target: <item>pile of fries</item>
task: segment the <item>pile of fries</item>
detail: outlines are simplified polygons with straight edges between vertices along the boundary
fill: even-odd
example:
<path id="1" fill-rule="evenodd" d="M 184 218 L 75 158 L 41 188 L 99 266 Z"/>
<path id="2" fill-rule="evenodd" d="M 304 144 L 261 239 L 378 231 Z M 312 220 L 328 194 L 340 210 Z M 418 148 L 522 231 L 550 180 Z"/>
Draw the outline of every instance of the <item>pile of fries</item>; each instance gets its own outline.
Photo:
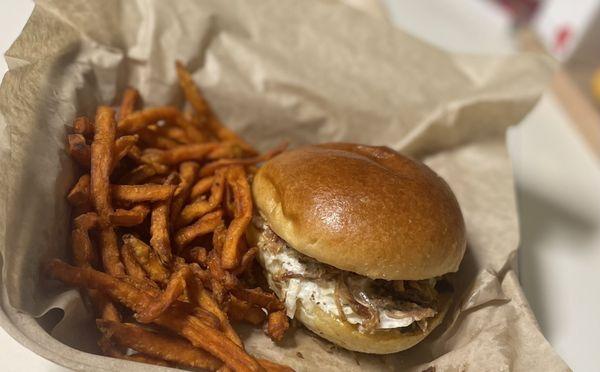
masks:
<path id="1" fill-rule="evenodd" d="M 48 275 L 69 285 L 81 288 L 95 310 L 100 337 L 98 344 L 105 355 L 142 362 L 186 368 L 200 368 L 223 371 L 290 371 L 288 367 L 250 356 L 229 320 L 243 321 L 262 326 L 273 340 L 280 341 L 289 326 L 283 305 L 274 294 L 265 289 L 263 274 L 255 261 L 257 247 L 249 247 L 245 239 L 245 231 L 254 213 L 249 183 L 258 164 L 285 150 L 283 145 L 261 156 L 232 131 L 223 126 L 207 104 L 188 72 L 180 62 L 176 66 L 179 81 L 191 110 L 185 112 L 171 106 L 137 109 L 139 98 L 136 90 L 129 88 L 124 93 L 118 110 L 105 106 L 98 107 L 94 121 L 82 116 L 74 121 L 72 134 L 68 135 L 68 149 L 73 159 L 81 166 L 83 173 L 66 197 L 73 208 L 72 244 L 73 266 L 55 259 L 46 265 Z"/>

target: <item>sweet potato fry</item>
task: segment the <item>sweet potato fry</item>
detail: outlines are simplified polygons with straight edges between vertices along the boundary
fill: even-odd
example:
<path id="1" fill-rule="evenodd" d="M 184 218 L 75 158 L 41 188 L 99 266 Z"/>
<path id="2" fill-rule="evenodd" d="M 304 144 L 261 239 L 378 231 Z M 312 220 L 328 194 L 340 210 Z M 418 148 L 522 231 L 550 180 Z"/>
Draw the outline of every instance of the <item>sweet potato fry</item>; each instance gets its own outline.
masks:
<path id="1" fill-rule="evenodd" d="M 116 200 L 124 202 L 138 203 L 147 202 L 152 202 L 164 200 L 170 198 L 175 190 L 175 186 L 169 185 L 143 184 L 145 185 L 111 185 L 112 197 Z"/>
<path id="2" fill-rule="evenodd" d="M 69 192 L 67 196 L 68 203 L 74 206 L 79 206 L 91 203 L 90 202 L 89 196 L 90 194 L 90 174 L 85 174 L 80 177 L 76 183 Z"/>
<path id="3" fill-rule="evenodd" d="M 222 210 L 218 210 L 205 215 L 193 224 L 183 228 L 176 232 L 175 237 L 175 241 L 180 250 L 181 249 L 198 237 L 212 232 L 218 225 L 222 223 Z"/>
<path id="4" fill-rule="evenodd" d="M 265 312 L 260 308 L 251 304 L 247 301 L 241 300 L 234 296 L 230 296 L 228 307 L 228 313 L 231 317 L 233 319 L 237 321 L 245 321 L 251 324 L 256 325 L 260 325 L 266 320 L 267 316 Z"/>
<path id="5" fill-rule="evenodd" d="M 152 280 L 159 283 L 167 283 L 168 279 L 170 275 L 169 271 L 165 268 L 156 254 L 149 246 L 139 239 L 130 234 L 125 234 L 122 238 L 125 245 L 128 245 L 134 254 L 137 261 L 141 265 Z"/>
<path id="6" fill-rule="evenodd" d="M 100 318 L 112 321 L 119 322 L 121 321 L 121 316 L 117 308 L 113 302 L 102 292 L 95 289 L 88 289 L 88 293 L 97 313 Z"/>
<path id="7" fill-rule="evenodd" d="M 245 252 L 241 259 L 240 265 L 233 271 L 234 276 L 235 275 L 240 275 L 248 270 L 248 269 L 252 264 L 258 252 L 258 248 L 256 247 L 252 247 Z"/>
<path id="8" fill-rule="evenodd" d="M 91 148 L 91 181 L 90 183 L 91 199 L 98 214 L 101 226 L 105 227 L 109 225 L 109 217 L 113 211 L 111 201 L 109 182 L 114 151 L 115 131 L 114 111 L 111 107 L 102 106 L 98 108 L 96 116 L 95 133 Z"/>
<path id="9" fill-rule="evenodd" d="M 175 122 L 184 132 L 187 138 L 189 138 L 190 142 L 195 143 L 201 143 L 206 142 L 209 140 L 200 129 L 196 127 L 194 123 L 186 118 L 185 116 L 179 115 Z"/>
<path id="10" fill-rule="evenodd" d="M 123 244 L 121 247 L 121 256 L 127 275 L 131 277 L 141 281 L 145 281 L 148 279 L 147 275 L 145 271 L 139 263 L 133 251 L 132 252 L 132 247 L 128 244 Z"/>
<path id="11" fill-rule="evenodd" d="M 184 226 L 207 213 L 212 211 L 220 205 L 223 199 L 225 184 L 225 172 L 221 171 L 216 173 L 213 179 L 213 183 L 211 187 L 211 197 L 207 200 L 200 200 L 198 199 L 183 208 L 175 226 Z"/>
<path id="12" fill-rule="evenodd" d="M 219 258 L 218 262 L 220 267 L 220 259 L 223 247 L 224 246 L 227 233 L 227 229 L 223 223 L 214 229 L 212 242 L 213 244 L 213 249 L 210 255 L 214 256 Z"/>
<path id="13" fill-rule="evenodd" d="M 207 260 L 207 252 L 206 248 L 202 247 L 194 247 L 189 250 L 189 252 L 188 256 L 191 262 L 192 261 L 201 264 L 205 267 Z"/>
<path id="14" fill-rule="evenodd" d="M 177 108 L 169 106 L 150 108 L 135 112 L 120 120 L 117 127 L 119 132 L 125 134 L 133 134 L 143 129 L 153 123 L 163 120 L 169 122 L 173 122 L 179 114 L 179 110 Z"/>
<path id="15" fill-rule="evenodd" d="M 167 328 L 174 332 L 179 334 L 187 339 L 195 346 L 205 350 L 223 361 L 235 371 L 264 371 L 257 361 L 229 339 L 220 331 L 210 326 L 197 317 L 183 314 L 177 308 L 171 307 L 165 314 L 156 319 L 155 323 Z M 46 267 L 46 271 L 52 278 L 60 280 L 66 284 L 81 287 L 101 290 L 108 295 L 136 312 L 142 311 L 152 301 L 152 297 L 144 294 L 135 288 L 113 277 L 89 268 L 75 268 L 59 260 L 52 260 Z"/>
<path id="16" fill-rule="evenodd" d="M 140 224 L 143 222 L 150 210 L 149 206 L 145 204 L 139 204 L 129 209 L 116 209 L 110 217 L 111 222 L 114 226 L 127 227 L 135 226 Z"/>
<path id="17" fill-rule="evenodd" d="M 221 124 L 219 120 L 214 115 L 211 110 L 196 84 L 194 82 L 190 74 L 181 62 L 177 61 L 176 66 L 177 73 L 180 85 L 186 98 L 200 116 L 200 117 L 205 119 L 209 127 L 216 137 L 223 141 L 234 141 L 240 144 L 241 147 L 251 155 L 257 154 L 255 150 L 232 131 Z"/>
<path id="18" fill-rule="evenodd" d="M 237 143 L 233 142 L 224 142 L 223 145 L 210 152 L 207 156 L 207 160 L 214 160 L 227 158 L 231 159 L 236 158 L 240 158 L 244 156 L 244 150 Z"/>
<path id="19" fill-rule="evenodd" d="M 165 150 L 171 149 L 181 145 L 179 142 L 165 136 L 158 134 L 156 130 L 152 130 L 145 128 L 137 132 L 140 137 L 142 143 L 143 143 L 148 147 L 160 149 Z"/>
<path id="20" fill-rule="evenodd" d="M 73 123 L 73 132 L 82 135 L 87 139 L 92 139 L 94 132 L 94 125 L 88 117 L 84 116 L 80 116 L 75 119 Z"/>
<path id="21" fill-rule="evenodd" d="M 120 323 L 101 320 L 97 320 L 97 324 L 100 330 L 106 335 L 122 346 L 129 348 L 153 357 L 166 360 L 179 365 L 196 368 L 202 368 L 210 370 L 215 370 L 223 364 L 220 360 L 202 350 L 195 347 L 184 339 L 163 335 L 130 323 Z"/>
<path id="22" fill-rule="evenodd" d="M 89 230 L 95 227 L 98 223 L 98 216 L 94 213 L 87 213 L 77 217 L 74 221 L 74 228 L 71 235 L 72 241 L 72 247 L 73 257 L 76 265 L 82 267 L 92 265 L 90 264 L 96 260 L 96 254 L 89 235 Z"/>
<path id="23" fill-rule="evenodd" d="M 119 110 L 118 120 L 122 120 L 134 112 L 137 103 L 139 99 L 139 92 L 133 88 L 129 87 L 124 91 Z"/>
<path id="24" fill-rule="evenodd" d="M 165 264 L 170 264 L 172 257 L 169 229 L 169 222 L 171 199 L 170 197 L 169 199 L 155 202 L 152 210 L 150 231 L 151 235 L 150 244 L 160 259 Z M 172 173 L 164 182 L 165 185 L 175 185 L 181 182 L 179 175 L 176 173 Z"/>
<path id="25" fill-rule="evenodd" d="M 116 168 L 121 159 L 123 159 L 129 152 L 133 146 L 138 142 L 139 136 L 137 135 L 128 135 L 117 138 L 115 142 L 114 157 L 112 165 L 112 169 Z"/>
<path id="26" fill-rule="evenodd" d="M 239 282 L 237 278 L 232 273 L 228 271 L 223 269 L 220 258 L 217 254 L 217 251 L 214 249 L 208 253 L 207 264 L 209 272 L 214 282 L 220 284 L 229 291 L 234 289 L 238 287 Z"/>
<path id="27" fill-rule="evenodd" d="M 171 366 L 167 362 L 162 360 L 138 353 L 129 355 L 125 353 L 127 350 L 120 350 L 112 341 L 109 334 L 101 330 L 103 334 L 98 342 L 98 345 L 103 355 L 119 359 L 137 362 L 162 366 Z M 121 322 L 102 319 L 98 319 L 97 321 L 105 321 L 117 324 L 121 324 Z M 99 330 L 101 328 L 98 326 Z"/>
<path id="28" fill-rule="evenodd" d="M 273 341 L 278 342 L 282 340 L 285 334 L 289 327 L 289 320 L 284 309 L 270 313 L 268 317 L 266 332 L 267 334 Z"/>
<path id="29" fill-rule="evenodd" d="M 245 232 L 247 227 L 251 220 L 252 216 L 252 198 L 249 185 L 246 176 L 245 172 L 241 166 L 231 166 L 227 172 L 227 182 L 230 186 L 233 192 L 236 207 L 234 217 L 227 230 L 227 234 L 221 256 L 222 265 L 226 269 L 233 269 L 239 264 L 240 256 L 239 246 L 240 240 Z"/>
<path id="30" fill-rule="evenodd" d="M 267 161 L 276 156 L 282 152 L 287 148 L 288 144 L 287 142 L 283 142 L 283 143 L 263 154 L 251 158 L 231 159 L 220 159 L 207 164 L 202 168 L 200 172 L 200 176 L 203 177 L 208 176 L 212 174 L 219 168 L 227 166 L 238 165 L 252 165 L 263 162 Z"/>
<path id="31" fill-rule="evenodd" d="M 120 259 L 120 257 L 116 234 L 112 226 L 108 226 L 106 227 L 101 227 L 99 234 L 99 241 L 101 257 L 105 271 L 111 275 L 116 276 L 121 276 L 125 275 L 125 269 Z"/>
<path id="32" fill-rule="evenodd" d="M 242 341 L 237 333 L 233 328 L 230 323 L 226 313 L 221 309 L 216 301 L 207 291 L 202 288 L 200 288 L 197 298 L 199 306 L 216 316 L 219 320 L 223 331 L 228 338 L 239 346 L 243 347 Z"/>
<path id="33" fill-rule="evenodd" d="M 80 165 L 86 169 L 90 167 L 91 151 L 90 147 L 87 143 L 83 135 L 79 134 L 71 134 L 67 136 L 68 144 L 68 151 L 70 156 Z"/>
<path id="34" fill-rule="evenodd" d="M 176 65 L 176 69 L 180 85 L 183 91 L 186 98 L 199 115 L 204 118 L 208 117 L 210 109 L 204 98 L 201 94 L 200 91 L 193 80 L 190 74 L 181 62 L 177 60 Z"/>
<path id="35" fill-rule="evenodd" d="M 130 185 L 138 184 L 143 183 L 158 173 L 153 166 L 146 164 L 141 164 L 122 177 L 121 176 L 120 182 L 121 184 Z"/>
<path id="36" fill-rule="evenodd" d="M 208 127 L 217 138 L 222 141 L 227 141 L 236 142 L 243 149 L 246 154 L 250 156 L 254 156 L 258 154 L 256 150 L 249 144 L 234 132 L 228 128 L 211 112 L 211 114 L 206 122 Z"/>
<path id="37" fill-rule="evenodd" d="M 178 126 L 167 125 L 165 126 L 161 126 L 156 128 L 156 132 L 165 137 L 173 140 L 181 144 L 188 144 L 192 142 L 184 129 Z M 178 123 L 180 115 L 179 115 L 175 122 Z"/>
<path id="38" fill-rule="evenodd" d="M 185 203 L 189 197 L 192 186 L 196 178 L 198 172 L 199 166 L 196 162 L 185 162 L 180 165 L 179 170 L 181 181 L 175 193 L 171 206 L 170 217 L 171 225 L 175 225 Z"/>
<path id="39" fill-rule="evenodd" d="M 188 266 L 184 265 L 171 276 L 163 293 L 151 304 L 142 311 L 137 313 L 134 317 L 141 323 L 149 323 L 153 321 L 165 312 L 185 291 L 187 281 L 192 280 L 193 279 L 191 270 Z"/>
<path id="40" fill-rule="evenodd" d="M 247 301 L 260 307 L 267 309 L 269 313 L 270 313 L 285 309 L 284 305 L 273 293 L 264 291 L 259 287 L 253 289 L 243 288 L 236 288 L 232 290 L 235 295 L 242 300 Z"/>
<path id="41" fill-rule="evenodd" d="M 191 199 L 195 199 L 210 190 L 214 180 L 214 176 L 209 176 L 211 177 L 206 177 L 202 178 L 196 182 L 192 188 L 190 193 L 190 197 Z"/>
<path id="42" fill-rule="evenodd" d="M 91 268 L 92 263 L 96 261 L 96 252 L 89 236 L 89 230 L 98 226 L 98 216 L 94 213 L 86 213 L 76 218 L 73 223 L 74 227 L 72 231 L 72 250 L 75 264 L 80 267 L 86 267 Z M 99 317 L 110 320 L 116 321 L 120 321 L 121 317 L 116 307 L 104 294 L 95 290 L 88 290 L 88 294 L 92 302 Z"/>
<path id="43" fill-rule="evenodd" d="M 158 163 L 168 165 L 173 165 L 192 160 L 199 161 L 203 160 L 209 152 L 220 146 L 220 144 L 212 142 L 205 143 L 180 145 L 167 150 L 160 150 L 152 149 L 152 151 L 146 150 L 142 156 L 142 161 L 150 163 Z"/>
<path id="44" fill-rule="evenodd" d="M 172 256 L 169 233 L 169 215 L 170 199 L 167 200 L 155 202 L 152 210 L 151 219 L 151 228 L 150 226 L 151 235 L 150 244 L 160 259 L 164 264 L 168 264 L 172 261 Z"/>

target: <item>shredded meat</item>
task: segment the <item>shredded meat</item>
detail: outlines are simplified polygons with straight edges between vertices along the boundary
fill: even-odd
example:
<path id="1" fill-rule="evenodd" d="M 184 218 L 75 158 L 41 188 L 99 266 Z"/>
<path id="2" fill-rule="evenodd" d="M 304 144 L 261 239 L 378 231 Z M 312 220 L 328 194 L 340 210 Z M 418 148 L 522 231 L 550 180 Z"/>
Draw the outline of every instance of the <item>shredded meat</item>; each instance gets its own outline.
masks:
<path id="1" fill-rule="evenodd" d="M 349 311 L 348 307 L 363 320 L 358 324 L 361 332 L 370 333 L 380 328 L 381 316 L 385 316 L 389 319 L 406 319 L 412 321 L 410 329 L 427 329 L 428 324 L 427 319 L 435 316 L 437 312 L 439 295 L 436 289 L 436 280 L 432 279 L 415 281 L 407 280 L 388 281 L 384 280 L 372 280 L 354 273 L 341 270 L 295 252 L 304 268 L 302 272 L 286 271 L 273 274 L 272 279 L 276 282 L 285 282 L 292 279 L 301 279 L 315 281 L 335 281 L 335 287 L 333 297 L 339 317 L 343 320 L 347 319 L 344 307 Z M 263 248 L 276 253 L 284 249 L 289 249 L 284 241 L 280 238 L 259 218 L 254 224 L 263 230 L 262 237 L 264 244 Z"/>

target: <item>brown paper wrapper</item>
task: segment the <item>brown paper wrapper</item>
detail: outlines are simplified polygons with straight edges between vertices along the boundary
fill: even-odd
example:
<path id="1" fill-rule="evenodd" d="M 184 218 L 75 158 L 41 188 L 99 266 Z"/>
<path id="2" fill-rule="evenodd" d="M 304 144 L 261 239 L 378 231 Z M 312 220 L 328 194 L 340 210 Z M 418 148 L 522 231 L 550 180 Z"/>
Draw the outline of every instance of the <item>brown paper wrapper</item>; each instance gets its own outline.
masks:
<path id="1" fill-rule="evenodd" d="M 356 371 L 423 370 L 433 365 L 437 371 L 569 370 L 541 334 L 518 282 L 516 257 L 519 237 L 511 168 L 505 144 L 505 131 L 533 108 L 551 72 L 553 63 L 538 55 L 486 57 L 445 53 L 378 20 L 334 2 L 275 0 L 229 1 L 193 1 L 39 0 L 22 34 L 5 55 L 10 69 L 0 87 L 1 160 L 0 251 L 2 301 L 1 324 L 15 338 L 35 352 L 62 365 L 79 370 L 147 370 L 154 367 L 104 357 L 80 351 L 94 351 L 94 330 L 78 292 L 50 284 L 40 275 L 40 264 L 50 257 L 68 257 L 69 210 L 64 197 L 77 171 L 65 151 L 65 132 L 76 115 L 92 115 L 96 105 L 112 103 L 128 84 L 139 89 L 147 105 L 180 104 L 182 98 L 176 83 L 174 60 L 181 59 L 188 65 L 221 119 L 262 150 L 288 138 L 293 146 L 330 141 L 345 141 L 388 146 L 421 158 L 448 181 L 462 206 L 468 230 L 468 251 L 460 268 L 455 305 L 444 323 L 421 344 L 407 351 L 383 357 L 343 351 L 299 327 L 280 345 L 275 345 L 258 330 L 242 329 L 249 353 L 287 364 L 300 371 L 331 370 Z"/>

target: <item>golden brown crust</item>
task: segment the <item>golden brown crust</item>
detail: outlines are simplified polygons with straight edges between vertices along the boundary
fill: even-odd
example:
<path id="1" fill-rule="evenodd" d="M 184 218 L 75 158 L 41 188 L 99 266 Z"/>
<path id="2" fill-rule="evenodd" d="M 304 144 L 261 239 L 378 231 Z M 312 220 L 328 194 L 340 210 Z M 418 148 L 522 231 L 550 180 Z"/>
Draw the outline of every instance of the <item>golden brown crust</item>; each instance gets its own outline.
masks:
<path id="1" fill-rule="evenodd" d="M 466 237 L 463 217 L 458 202 L 446 182 L 425 165 L 403 156 L 388 148 L 338 143 L 304 147 L 286 152 L 266 163 L 254 177 L 253 193 L 257 208 L 275 233 L 300 252 L 332 266 L 372 278 L 392 280 L 416 280 L 430 278 L 457 270 L 466 248 Z"/>
<path id="2" fill-rule="evenodd" d="M 317 305 L 308 310 L 299 303 L 296 312 L 295 317 L 299 320 L 309 329 L 320 336 L 332 342 L 349 350 L 374 354 L 386 354 L 398 352 L 412 347 L 424 339 L 442 322 L 451 302 L 450 297 L 446 295 L 440 298 L 441 302 L 440 310 L 435 317 L 428 319 L 428 324 L 425 332 L 418 329 L 412 332 L 402 333 L 400 329 L 378 330 L 370 334 L 358 332 L 358 326 L 351 324 L 323 311 Z"/>

